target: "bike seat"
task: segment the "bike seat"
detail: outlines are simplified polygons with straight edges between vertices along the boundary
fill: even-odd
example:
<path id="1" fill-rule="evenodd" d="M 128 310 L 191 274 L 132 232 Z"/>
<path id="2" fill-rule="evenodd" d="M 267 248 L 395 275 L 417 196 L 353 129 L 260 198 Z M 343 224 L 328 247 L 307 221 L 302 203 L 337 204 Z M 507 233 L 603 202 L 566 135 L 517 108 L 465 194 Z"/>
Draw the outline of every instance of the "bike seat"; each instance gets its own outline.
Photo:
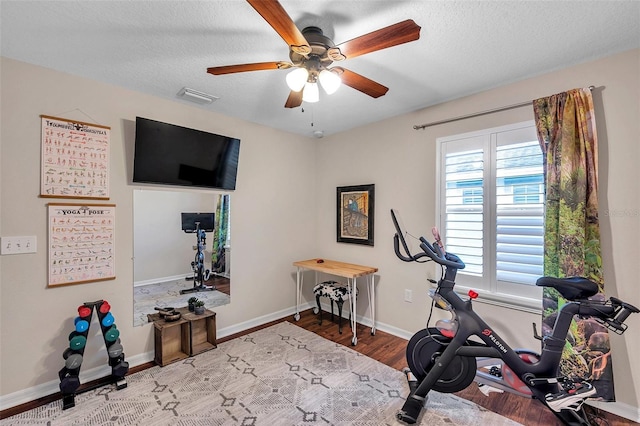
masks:
<path id="1" fill-rule="evenodd" d="M 538 286 L 555 288 L 564 298 L 571 301 L 585 299 L 598 293 L 599 289 L 598 285 L 589 279 L 582 277 L 554 278 L 553 277 L 541 277 L 536 281 L 536 285 Z"/>

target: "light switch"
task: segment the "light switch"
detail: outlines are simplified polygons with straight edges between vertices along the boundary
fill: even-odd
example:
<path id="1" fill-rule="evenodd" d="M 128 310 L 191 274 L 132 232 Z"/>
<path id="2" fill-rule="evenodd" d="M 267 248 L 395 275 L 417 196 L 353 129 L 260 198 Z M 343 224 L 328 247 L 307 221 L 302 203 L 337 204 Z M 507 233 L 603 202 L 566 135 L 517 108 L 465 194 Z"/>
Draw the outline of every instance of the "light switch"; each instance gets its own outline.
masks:
<path id="1" fill-rule="evenodd" d="M 0 254 L 2 255 L 19 254 L 36 253 L 37 249 L 37 240 L 36 236 L 14 236 L 10 237 L 0 237 Z"/>

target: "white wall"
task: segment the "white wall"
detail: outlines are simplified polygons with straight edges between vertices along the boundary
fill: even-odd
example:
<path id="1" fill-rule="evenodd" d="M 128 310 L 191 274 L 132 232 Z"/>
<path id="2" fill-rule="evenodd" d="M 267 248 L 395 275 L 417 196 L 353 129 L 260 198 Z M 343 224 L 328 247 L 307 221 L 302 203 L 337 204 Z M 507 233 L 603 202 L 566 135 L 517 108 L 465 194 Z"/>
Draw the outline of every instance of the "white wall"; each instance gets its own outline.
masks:
<path id="1" fill-rule="evenodd" d="M 152 324 L 133 328 L 133 187 L 130 183 L 136 115 L 239 138 L 241 143 L 237 188 L 233 193 L 233 213 L 231 218 L 234 251 L 233 296 L 231 304 L 216 309 L 218 330 L 223 330 L 292 307 L 295 300 L 295 279 L 291 262 L 314 254 L 315 204 L 315 141 L 192 107 L 181 101 L 171 102 L 4 58 L 0 62 L 1 93 L 1 127 L 0 236 L 36 235 L 38 244 L 37 254 L 0 256 L 0 394 L 5 404 L 20 399 L 18 394 L 40 386 L 56 392 L 57 371 L 64 365 L 63 355 L 78 307 L 85 301 L 109 300 L 128 360 L 153 351 Z M 40 168 L 40 118 L 42 114 L 111 126 L 111 197 L 108 202 L 116 205 L 116 280 L 47 288 L 47 247 L 46 204 L 55 200 L 39 198 Z M 88 371 L 107 365 L 107 357 L 95 315 L 82 369 Z"/>
<path id="2" fill-rule="evenodd" d="M 640 253 L 639 143 L 640 137 L 640 51 L 634 50 L 604 59 L 530 79 L 370 125 L 324 139 L 319 143 L 317 170 L 331 170 L 331 173 L 318 173 L 317 226 L 318 256 L 378 267 L 377 281 L 378 301 L 376 314 L 379 322 L 403 330 L 416 331 L 425 325 L 428 301 L 426 276 L 434 276 L 431 266 L 405 263 L 395 257 L 392 240 L 394 231 L 389 212 L 391 208 L 398 210 L 405 228 L 415 236 L 428 235 L 435 222 L 435 200 L 436 138 L 534 119 L 531 106 L 417 130 L 412 126 L 515 104 L 579 87 L 596 86 L 594 93 L 600 156 L 600 217 L 606 289 L 608 295 L 618 297 L 640 307 L 637 264 Z M 375 183 L 375 247 L 366 247 L 335 243 L 335 186 Z M 640 362 L 640 314 L 629 319 L 630 331 L 623 336 L 611 335 L 617 399 L 629 408 L 637 422 L 640 418 Z M 532 338 L 532 322 L 540 323 L 540 315 L 504 309 L 476 302 L 475 307 L 513 347 L 539 348 L 539 342 Z M 413 290 L 413 303 L 404 302 L 404 289 Z M 362 303 L 357 314 L 369 314 Z"/>

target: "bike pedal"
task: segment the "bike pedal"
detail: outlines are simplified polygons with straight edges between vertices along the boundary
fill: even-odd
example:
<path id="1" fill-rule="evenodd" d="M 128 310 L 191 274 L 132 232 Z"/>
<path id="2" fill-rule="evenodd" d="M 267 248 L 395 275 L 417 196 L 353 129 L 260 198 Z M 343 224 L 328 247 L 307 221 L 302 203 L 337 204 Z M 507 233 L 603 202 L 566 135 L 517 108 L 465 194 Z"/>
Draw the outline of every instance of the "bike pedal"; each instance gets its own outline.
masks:
<path id="1" fill-rule="evenodd" d="M 595 395 L 597 391 L 589 382 L 582 382 L 577 386 L 569 390 L 553 394 L 547 394 L 545 397 L 546 404 L 555 412 L 559 412 L 564 409 L 570 409 L 568 410 L 578 411 L 583 404 L 584 400 Z"/>
<path id="2" fill-rule="evenodd" d="M 496 366 L 492 366 L 489 371 L 489 374 L 496 377 L 502 377 L 502 371 L 500 367 Z"/>

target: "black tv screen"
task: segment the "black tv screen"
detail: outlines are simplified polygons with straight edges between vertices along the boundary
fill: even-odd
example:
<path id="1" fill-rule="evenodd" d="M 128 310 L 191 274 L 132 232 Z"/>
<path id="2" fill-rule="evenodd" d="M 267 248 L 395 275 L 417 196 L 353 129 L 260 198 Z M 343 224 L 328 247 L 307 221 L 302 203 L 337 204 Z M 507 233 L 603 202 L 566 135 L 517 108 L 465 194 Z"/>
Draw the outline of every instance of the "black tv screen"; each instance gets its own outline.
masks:
<path id="1" fill-rule="evenodd" d="M 192 233 L 199 229 L 208 232 L 214 232 L 214 221 L 215 213 L 193 213 L 181 212 L 181 222 L 182 230 L 187 233 Z"/>
<path id="2" fill-rule="evenodd" d="M 186 186 L 231 190 L 235 190 L 239 154 L 240 140 L 235 138 L 215 134 L 139 117 L 137 116 L 134 159 L 133 182 Z"/>

